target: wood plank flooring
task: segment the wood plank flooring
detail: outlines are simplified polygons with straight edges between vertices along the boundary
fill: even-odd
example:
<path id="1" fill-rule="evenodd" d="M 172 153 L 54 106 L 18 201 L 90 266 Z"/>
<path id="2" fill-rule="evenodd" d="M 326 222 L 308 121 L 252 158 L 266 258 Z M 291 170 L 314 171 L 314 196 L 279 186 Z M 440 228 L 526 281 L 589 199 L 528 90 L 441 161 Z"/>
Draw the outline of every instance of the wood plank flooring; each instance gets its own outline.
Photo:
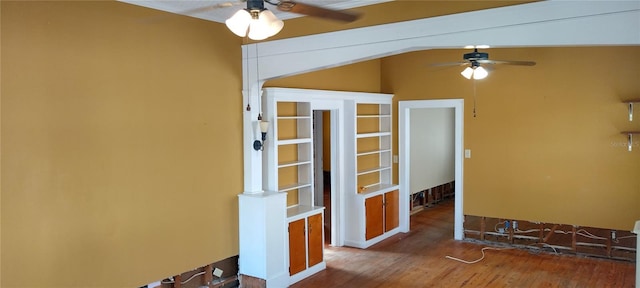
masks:
<path id="1" fill-rule="evenodd" d="M 325 250 L 327 269 L 318 273 L 291 286 L 308 288 L 323 287 L 502 287 L 635 287 L 635 264 L 630 262 L 543 253 L 515 249 L 495 250 L 485 250 L 485 259 L 475 264 L 466 264 L 445 258 L 447 255 L 467 260 L 476 260 L 482 256 L 481 249 L 487 245 L 453 240 L 453 201 L 446 201 L 438 205 L 411 216 L 411 231 L 407 234 L 402 233 L 366 249 L 327 246 Z"/>

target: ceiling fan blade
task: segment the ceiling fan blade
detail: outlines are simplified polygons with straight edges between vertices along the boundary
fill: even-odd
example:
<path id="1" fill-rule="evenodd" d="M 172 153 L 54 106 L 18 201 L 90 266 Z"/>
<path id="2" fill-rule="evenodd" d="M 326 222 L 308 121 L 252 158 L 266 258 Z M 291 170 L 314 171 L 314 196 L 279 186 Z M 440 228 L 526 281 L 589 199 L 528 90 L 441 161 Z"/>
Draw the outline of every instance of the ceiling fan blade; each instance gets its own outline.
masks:
<path id="1" fill-rule="evenodd" d="M 361 15 L 357 13 L 334 10 L 312 5 L 302 3 L 289 0 L 283 0 L 278 3 L 277 7 L 280 11 L 289 12 L 327 19 L 335 20 L 345 22 L 352 22 L 360 18 Z"/>
<path id="2" fill-rule="evenodd" d="M 242 5 L 244 5 L 246 1 L 242 0 L 243 1 L 225 2 L 212 5 L 209 5 L 188 10 L 180 12 L 180 14 L 185 15 L 189 15 L 196 14 L 212 10 L 227 8 Z"/>
<path id="3" fill-rule="evenodd" d="M 502 64 L 513 65 L 528 66 L 532 66 L 536 65 L 536 62 L 530 61 L 520 61 L 500 60 L 496 60 L 480 59 L 478 60 L 474 60 L 478 63 L 483 64 Z"/>
<path id="4" fill-rule="evenodd" d="M 451 66 L 458 66 L 467 65 L 471 63 L 468 61 L 461 61 L 459 62 L 453 62 L 437 63 L 433 63 L 428 66 L 430 66 L 434 67 Z"/>

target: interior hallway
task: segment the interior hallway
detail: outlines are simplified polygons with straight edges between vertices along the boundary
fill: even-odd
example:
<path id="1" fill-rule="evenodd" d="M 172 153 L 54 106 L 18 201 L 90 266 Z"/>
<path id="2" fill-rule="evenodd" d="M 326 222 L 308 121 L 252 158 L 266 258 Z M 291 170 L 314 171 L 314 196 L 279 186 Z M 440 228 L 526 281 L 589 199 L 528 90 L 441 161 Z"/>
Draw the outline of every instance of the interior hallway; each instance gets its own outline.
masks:
<path id="1" fill-rule="evenodd" d="M 482 256 L 481 250 L 485 245 L 453 240 L 453 200 L 449 200 L 411 216 L 411 231 L 405 235 L 401 233 L 365 250 L 355 248 L 326 246 L 325 253 L 327 269 L 297 283 L 291 287 L 311 288 L 316 287 L 487 287 L 635 287 L 635 263 L 628 262 L 542 253 L 511 249 L 497 251 L 487 249 L 485 259 L 475 264 L 466 264 L 445 258 L 447 255 L 467 260 L 476 260 Z"/>

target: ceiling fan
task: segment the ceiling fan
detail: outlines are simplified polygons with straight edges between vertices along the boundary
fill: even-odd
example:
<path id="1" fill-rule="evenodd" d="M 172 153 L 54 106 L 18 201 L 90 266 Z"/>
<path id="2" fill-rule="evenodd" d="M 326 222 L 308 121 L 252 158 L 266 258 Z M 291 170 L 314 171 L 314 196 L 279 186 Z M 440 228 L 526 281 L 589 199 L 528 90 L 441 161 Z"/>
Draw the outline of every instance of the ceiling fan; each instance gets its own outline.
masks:
<path id="1" fill-rule="evenodd" d="M 285 12 L 290 12 L 300 14 L 327 19 L 345 22 L 352 22 L 356 20 L 361 16 L 359 13 L 330 9 L 314 5 L 307 4 L 290 0 L 285 0 L 274 2 L 267 0 L 263 1 L 277 7 L 278 10 Z M 249 6 L 251 2 L 263 2 L 260 0 L 247 0 L 247 6 Z"/>
<path id="2" fill-rule="evenodd" d="M 238 3 L 246 2 L 246 8 L 238 11 L 225 22 L 228 28 L 235 34 L 242 37 L 248 36 L 251 40 L 263 40 L 276 34 L 282 29 L 284 25 L 283 21 L 278 19 L 272 12 L 265 8 L 265 3 L 275 6 L 279 11 L 288 12 L 343 22 L 352 22 L 358 19 L 361 15 L 355 12 L 330 9 L 318 6 L 290 0 L 282 0 L 278 1 L 268 0 L 242 0 Z M 212 6 L 200 8 L 193 12 L 234 6 L 236 3 L 224 3 Z"/>
<path id="3" fill-rule="evenodd" d="M 522 66 L 534 66 L 537 62 L 529 61 L 498 60 L 489 60 L 489 54 L 485 52 L 480 52 L 475 47 L 473 52 L 463 54 L 463 61 L 458 62 L 440 63 L 433 64 L 432 66 L 457 66 L 470 65 L 460 73 L 467 79 L 482 79 L 489 75 L 488 74 L 487 70 L 482 67 L 482 64 L 492 65 L 497 64 L 519 65 Z"/>

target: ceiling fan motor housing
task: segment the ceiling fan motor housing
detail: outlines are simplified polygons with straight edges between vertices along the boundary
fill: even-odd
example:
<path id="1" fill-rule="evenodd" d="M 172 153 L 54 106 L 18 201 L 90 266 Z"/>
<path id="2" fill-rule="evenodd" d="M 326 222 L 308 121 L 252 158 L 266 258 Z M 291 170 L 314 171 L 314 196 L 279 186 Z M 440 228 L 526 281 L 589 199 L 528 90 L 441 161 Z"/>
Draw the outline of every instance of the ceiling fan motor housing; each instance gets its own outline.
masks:
<path id="1" fill-rule="evenodd" d="M 263 0 L 247 0 L 247 10 L 250 11 L 260 11 L 267 10 L 264 8 L 264 4 Z"/>
<path id="2" fill-rule="evenodd" d="M 479 60 L 488 60 L 489 55 L 488 53 L 478 52 L 477 50 L 475 51 L 470 53 L 466 53 L 463 55 L 463 59 L 466 60 L 470 61 Z"/>

